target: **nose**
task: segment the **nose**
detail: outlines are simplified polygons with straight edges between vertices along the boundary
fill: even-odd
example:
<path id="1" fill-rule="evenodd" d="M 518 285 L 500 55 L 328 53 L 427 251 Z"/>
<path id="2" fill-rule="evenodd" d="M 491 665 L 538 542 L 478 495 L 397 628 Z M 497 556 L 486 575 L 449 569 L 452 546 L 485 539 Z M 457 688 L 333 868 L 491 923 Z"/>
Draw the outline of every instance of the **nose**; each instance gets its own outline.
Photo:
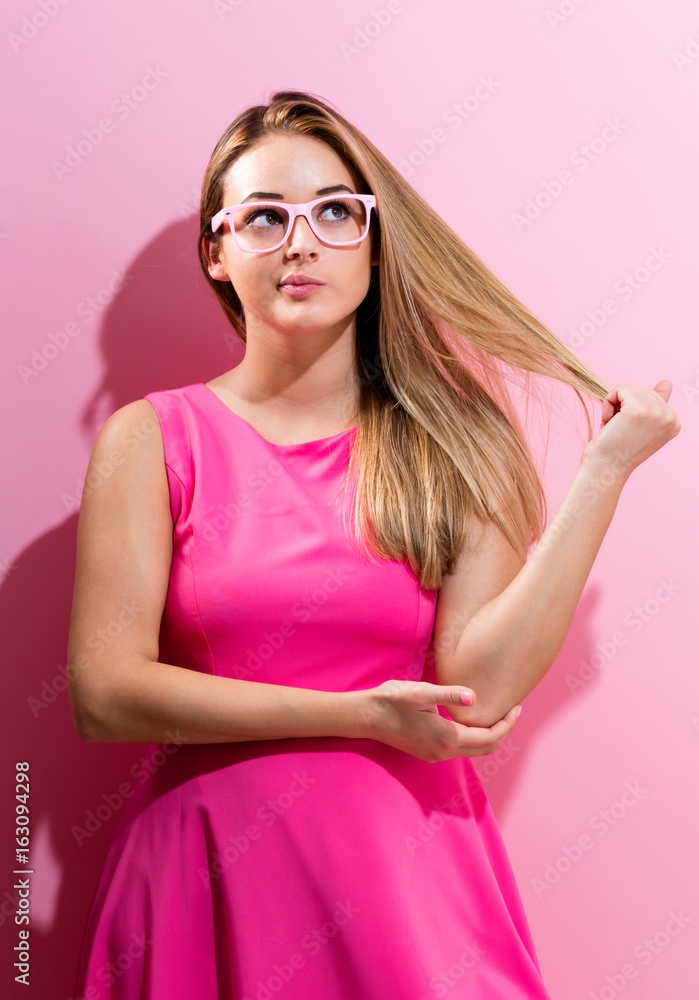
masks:
<path id="1" fill-rule="evenodd" d="M 318 243 L 318 240 L 305 216 L 300 215 L 295 218 L 285 244 L 287 252 L 300 252 L 311 248 Z"/>

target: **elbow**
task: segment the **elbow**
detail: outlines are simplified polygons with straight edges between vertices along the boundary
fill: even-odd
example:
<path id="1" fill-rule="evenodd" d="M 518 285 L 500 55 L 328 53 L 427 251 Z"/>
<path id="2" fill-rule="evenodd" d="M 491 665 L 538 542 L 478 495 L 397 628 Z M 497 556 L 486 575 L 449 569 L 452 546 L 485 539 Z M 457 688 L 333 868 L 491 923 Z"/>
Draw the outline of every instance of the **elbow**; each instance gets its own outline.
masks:
<path id="1" fill-rule="evenodd" d="M 72 704 L 71 707 L 73 720 L 76 731 L 81 740 L 89 743 L 96 742 L 100 742 L 104 740 L 100 733 L 99 724 L 95 713 L 89 710 L 82 704 L 78 705 Z"/>
<path id="2" fill-rule="evenodd" d="M 103 716 L 99 709 L 97 701 L 94 695 L 73 685 L 69 690 L 70 706 L 75 729 L 81 740 L 88 743 L 109 741 L 109 737 L 104 734 Z"/>
<path id="3" fill-rule="evenodd" d="M 520 702 L 512 701 L 513 691 L 506 690 L 502 684 L 482 683 L 479 675 L 467 677 L 455 675 L 452 671 L 446 678 L 443 673 L 437 680 L 438 684 L 447 686 L 456 685 L 468 687 L 475 693 L 475 701 L 470 705 L 457 704 L 443 705 L 449 715 L 457 723 L 471 727 L 489 729 L 504 718 L 511 709 Z"/>
<path id="4" fill-rule="evenodd" d="M 450 717 L 457 723 L 468 726 L 488 729 L 503 719 L 516 702 L 507 705 L 508 693 L 504 691 L 501 683 L 494 683 L 492 677 L 494 670 L 490 663 L 475 663 L 475 657 L 469 657 L 470 671 L 458 668 L 453 657 L 449 660 L 435 664 L 436 683 L 442 686 L 460 685 L 469 688 L 475 693 L 475 699 L 472 705 L 455 704 L 443 705 Z"/>
<path id="5" fill-rule="evenodd" d="M 128 702 L 128 690 L 124 691 L 125 677 L 129 672 L 124 663 L 131 664 L 120 653 L 117 658 L 95 664 L 85 655 L 79 654 L 68 661 L 68 686 L 70 705 L 74 727 L 81 740 L 88 743 L 123 742 L 119 726 L 121 720 L 120 711 L 124 696 Z M 89 664 L 91 669 L 83 669 Z"/>
<path id="6" fill-rule="evenodd" d="M 81 740 L 88 743 L 107 742 L 109 741 L 100 729 L 93 717 L 85 717 L 76 722 L 76 729 Z"/>
<path id="7" fill-rule="evenodd" d="M 480 706 L 475 703 L 471 706 L 444 706 L 448 713 L 455 722 L 472 727 L 489 729 L 504 718 L 514 705 L 510 705 L 506 707 L 490 705 Z"/>

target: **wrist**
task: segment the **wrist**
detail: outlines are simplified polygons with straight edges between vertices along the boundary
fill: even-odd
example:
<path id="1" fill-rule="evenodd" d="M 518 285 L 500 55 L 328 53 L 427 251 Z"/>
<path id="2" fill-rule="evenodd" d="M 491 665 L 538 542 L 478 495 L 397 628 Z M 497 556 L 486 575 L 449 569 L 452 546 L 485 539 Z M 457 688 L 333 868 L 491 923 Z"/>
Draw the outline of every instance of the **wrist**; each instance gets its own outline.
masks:
<path id="1" fill-rule="evenodd" d="M 336 735 L 348 738 L 373 738 L 373 731 L 372 720 L 375 714 L 375 710 L 372 706 L 372 689 L 352 690 L 339 693 L 339 709 Z"/>
<path id="2" fill-rule="evenodd" d="M 587 445 L 583 451 L 580 463 L 580 470 L 590 482 L 591 486 L 601 492 L 615 486 L 620 489 L 625 483 L 634 468 L 633 464 L 621 455 L 616 455 L 612 457 L 600 455 L 595 449 Z"/>

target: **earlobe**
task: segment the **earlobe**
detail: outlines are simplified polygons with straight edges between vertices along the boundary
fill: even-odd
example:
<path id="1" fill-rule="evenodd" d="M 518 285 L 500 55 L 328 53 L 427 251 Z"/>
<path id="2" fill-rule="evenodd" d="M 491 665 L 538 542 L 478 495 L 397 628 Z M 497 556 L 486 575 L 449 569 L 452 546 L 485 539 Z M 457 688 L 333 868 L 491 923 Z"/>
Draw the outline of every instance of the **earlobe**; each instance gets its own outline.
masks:
<path id="1" fill-rule="evenodd" d="M 229 280 L 229 277 L 222 264 L 219 262 L 213 264 L 209 262 L 208 269 L 210 276 L 216 280 L 225 281 Z"/>

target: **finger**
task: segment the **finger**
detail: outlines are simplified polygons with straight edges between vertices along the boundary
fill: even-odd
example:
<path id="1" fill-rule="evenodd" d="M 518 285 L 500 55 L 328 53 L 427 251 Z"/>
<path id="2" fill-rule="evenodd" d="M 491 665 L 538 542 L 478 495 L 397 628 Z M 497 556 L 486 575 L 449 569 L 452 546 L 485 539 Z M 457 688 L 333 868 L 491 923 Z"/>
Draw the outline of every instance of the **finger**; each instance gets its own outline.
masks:
<path id="1" fill-rule="evenodd" d="M 470 726 L 463 726 L 463 731 L 460 735 L 460 745 L 471 748 L 476 747 L 489 747 L 495 745 L 505 738 L 513 728 L 518 715 L 517 709 L 521 706 L 517 705 L 512 708 L 502 720 L 500 720 L 491 727 L 485 728 Z"/>
<path id="2" fill-rule="evenodd" d="M 661 379 L 656 385 L 653 390 L 653 391 L 657 393 L 667 402 L 672 391 L 673 385 L 671 381 L 667 379 Z"/>
<path id="3" fill-rule="evenodd" d="M 475 693 L 473 690 L 460 685 L 443 686 L 437 685 L 432 685 L 435 689 L 433 703 L 444 705 L 472 705 L 475 701 Z"/>
<path id="4" fill-rule="evenodd" d="M 379 689 L 384 697 L 396 697 L 400 700 L 407 698 L 414 707 L 445 705 L 472 705 L 476 697 L 473 690 L 462 685 L 441 685 L 420 681 L 409 682 L 392 679 L 382 684 Z"/>
<path id="5" fill-rule="evenodd" d="M 620 402 L 619 390 L 619 386 L 615 386 L 602 401 L 601 422 L 601 426 L 607 423 L 615 413 L 616 409 Z"/>

